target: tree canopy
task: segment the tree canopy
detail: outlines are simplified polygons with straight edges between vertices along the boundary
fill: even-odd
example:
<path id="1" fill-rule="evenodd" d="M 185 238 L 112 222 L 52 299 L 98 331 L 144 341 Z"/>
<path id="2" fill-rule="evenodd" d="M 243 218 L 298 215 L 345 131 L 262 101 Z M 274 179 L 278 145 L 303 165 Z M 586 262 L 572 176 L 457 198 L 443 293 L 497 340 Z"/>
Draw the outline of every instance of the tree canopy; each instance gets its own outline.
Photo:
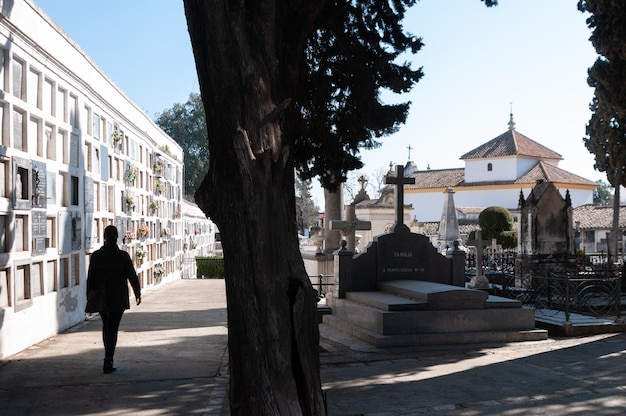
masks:
<path id="1" fill-rule="evenodd" d="M 595 155 L 595 166 L 599 171 L 606 172 L 609 183 L 614 186 L 626 185 L 626 176 L 623 169 L 626 164 L 626 143 L 623 143 L 626 124 L 626 56 L 626 27 L 623 23 L 626 18 L 626 3 L 619 0 L 579 0 L 578 5 L 580 11 L 592 13 L 587 19 L 587 23 L 592 32 L 590 39 L 599 56 L 588 72 L 588 84 L 594 88 L 594 97 L 590 105 L 592 115 L 587 128 L 587 136 L 583 139 L 586 147 Z"/>
<path id="2" fill-rule="evenodd" d="M 626 114 L 626 47 L 626 26 L 624 22 L 626 15 L 626 3 L 620 0 L 579 0 L 578 5 L 579 11 L 591 13 L 587 20 L 588 27 L 592 30 L 590 39 L 599 56 L 589 71 L 589 83 L 595 90 L 595 95 L 601 102 L 606 103 L 608 109 L 614 108 L 620 114 Z"/>
<path id="3" fill-rule="evenodd" d="M 414 6 L 417 0 L 327 1 L 317 20 L 317 26 L 305 42 L 305 54 L 298 70 L 300 74 L 292 104 L 285 118 L 284 132 L 294 140 L 292 152 L 296 168 L 303 179 L 318 177 L 323 187 L 333 190 L 346 179 L 347 172 L 364 167 L 359 156 L 360 149 L 372 149 L 380 146 L 379 138 L 394 133 L 406 120 L 411 102 L 384 104 L 380 98 L 381 89 L 400 94 L 408 92 L 423 75 L 422 68 L 412 69 L 409 61 L 399 62 L 402 53 L 417 53 L 423 45 L 421 38 L 404 31 L 402 24 L 407 8 Z M 496 0 L 481 0 L 489 7 L 497 5 Z"/>
<path id="4" fill-rule="evenodd" d="M 208 168 L 209 158 L 207 140 L 207 124 L 202 100 L 199 94 L 192 93 L 185 104 L 175 103 L 171 109 L 167 109 L 156 116 L 155 122 L 182 147 L 184 154 L 184 194 L 191 197 L 200 185 Z"/>
<path id="5" fill-rule="evenodd" d="M 587 137 L 583 138 L 585 145 L 595 156 L 595 168 L 602 172 L 606 172 L 609 183 L 615 188 L 613 218 L 613 229 L 609 241 L 609 256 L 617 254 L 617 236 L 619 229 L 619 216 L 620 186 L 626 185 L 626 60 L 626 26 L 623 22 L 626 18 L 626 3 L 620 0 L 578 0 L 579 11 L 591 13 L 586 22 L 592 31 L 591 40 L 599 56 L 588 72 L 588 84 L 594 88 L 594 97 L 590 106 L 592 115 L 586 130 Z"/>
<path id="6" fill-rule="evenodd" d="M 407 7 L 412 6 L 416 0 L 405 0 L 390 2 L 386 0 L 372 0 L 358 2 L 327 2 L 320 16 L 319 24 L 306 42 L 304 56 L 299 69 L 300 75 L 292 105 L 285 119 L 285 134 L 294 140 L 292 153 L 296 167 L 304 180 L 318 176 L 323 186 L 332 190 L 340 183 L 345 182 L 347 172 L 363 166 L 358 156 L 359 148 L 371 149 L 381 145 L 376 139 L 396 131 L 399 125 L 405 122 L 410 103 L 394 104 L 383 104 L 380 99 L 381 88 L 398 93 L 408 92 L 423 75 L 421 69 L 411 69 L 410 62 L 397 63 L 396 59 L 405 51 L 416 52 L 422 47 L 421 39 L 404 32 L 401 22 Z"/>
<path id="7" fill-rule="evenodd" d="M 595 204 L 606 205 L 610 204 L 613 200 L 613 192 L 610 185 L 606 181 L 600 179 L 600 180 L 596 181 L 597 185 L 593 192 L 593 203 Z"/>

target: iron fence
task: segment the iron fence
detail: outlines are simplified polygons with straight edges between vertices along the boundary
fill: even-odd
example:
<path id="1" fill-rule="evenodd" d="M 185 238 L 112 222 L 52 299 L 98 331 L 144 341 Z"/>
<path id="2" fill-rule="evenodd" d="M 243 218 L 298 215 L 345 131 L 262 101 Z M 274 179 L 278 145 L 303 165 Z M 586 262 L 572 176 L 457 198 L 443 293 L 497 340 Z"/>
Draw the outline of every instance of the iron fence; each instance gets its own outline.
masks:
<path id="1" fill-rule="evenodd" d="M 326 275 L 320 274 L 313 276 L 309 276 L 312 282 L 312 283 L 318 294 L 318 301 L 326 297 L 327 292 L 326 288 L 330 286 L 334 286 L 334 283 L 327 281 L 331 278 L 334 278 L 334 275 Z M 317 283 L 313 283 L 313 279 L 317 279 Z"/>
<path id="2" fill-rule="evenodd" d="M 621 314 L 621 278 L 620 267 L 607 262 L 607 257 L 603 253 L 590 255 L 580 254 L 575 256 L 553 257 L 526 256 L 517 254 L 514 250 L 502 250 L 484 253 L 482 258 L 483 274 L 489 279 L 493 293 L 500 296 L 520 300 L 524 305 L 543 310 L 543 314 L 556 314 L 562 311 L 568 321 L 572 313 L 576 313 L 598 317 L 613 316 L 620 320 Z M 476 274 L 476 261 L 470 252 L 466 265 L 466 274 L 469 279 Z"/>

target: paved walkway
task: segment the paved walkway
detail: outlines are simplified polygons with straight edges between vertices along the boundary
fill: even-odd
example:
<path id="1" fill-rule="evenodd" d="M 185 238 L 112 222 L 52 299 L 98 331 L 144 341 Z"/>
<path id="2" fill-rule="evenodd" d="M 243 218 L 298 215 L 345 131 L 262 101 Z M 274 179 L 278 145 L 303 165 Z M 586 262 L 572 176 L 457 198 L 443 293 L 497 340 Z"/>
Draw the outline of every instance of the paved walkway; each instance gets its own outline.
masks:
<path id="1" fill-rule="evenodd" d="M 330 416 L 487 415 L 519 416 L 526 415 L 558 416 L 563 415 L 626 415 L 626 334 L 608 334 L 574 338 L 551 338 L 545 341 L 492 345 L 396 348 L 378 349 L 321 324 L 321 374 Z M 142 305 L 133 307 L 123 318 L 116 358 L 117 372 L 107 375 L 101 374 L 102 356 L 99 318 L 95 318 L 0 362 L 0 415 L 192 415 L 225 416 L 229 414 L 227 402 L 226 305 L 223 280 L 181 280 L 145 294 Z"/>
<path id="2" fill-rule="evenodd" d="M 102 374 L 103 350 L 101 336 L 101 321 L 97 316 L 67 331 L 0 362 L 0 416 L 49 415 L 136 415 L 141 416 L 164 415 L 220 415 L 227 385 L 227 367 L 226 346 L 227 338 L 224 280 L 180 280 L 144 294 L 141 306 L 136 306 L 131 301 L 131 308 L 122 319 L 115 359 L 118 370 L 111 374 Z"/>

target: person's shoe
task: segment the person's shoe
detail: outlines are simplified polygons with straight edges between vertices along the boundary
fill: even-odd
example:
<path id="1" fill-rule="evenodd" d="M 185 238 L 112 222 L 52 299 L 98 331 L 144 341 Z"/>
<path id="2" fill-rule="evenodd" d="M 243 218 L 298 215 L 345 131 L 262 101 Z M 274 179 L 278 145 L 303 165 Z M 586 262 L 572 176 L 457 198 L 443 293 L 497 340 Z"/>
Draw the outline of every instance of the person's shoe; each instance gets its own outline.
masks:
<path id="1" fill-rule="evenodd" d="M 111 359 L 105 359 L 104 362 L 103 368 L 103 372 L 104 374 L 108 374 L 113 372 L 116 371 L 116 367 L 113 364 L 113 360 Z"/>

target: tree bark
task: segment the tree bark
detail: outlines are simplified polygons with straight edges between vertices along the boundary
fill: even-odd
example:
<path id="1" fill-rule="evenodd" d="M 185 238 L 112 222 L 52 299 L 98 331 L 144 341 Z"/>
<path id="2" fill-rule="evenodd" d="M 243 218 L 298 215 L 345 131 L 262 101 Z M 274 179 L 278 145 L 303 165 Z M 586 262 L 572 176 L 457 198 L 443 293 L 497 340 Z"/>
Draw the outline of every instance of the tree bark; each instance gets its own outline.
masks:
<path id="1" fill-rule="evenodd" d="M 316 315 L 316 294 L 306 273 L 299 250 L 296 221 L 293 170 L 289 140 L 282 136 L 281 116 L 294 88 L 303 38 L 311 25 L 311 17 L 322 2 L 304 1 L 221 0 L 217 1 L 184 0 L 185 9 L 208 125 L 209 170 L 195 196 L 197 204 L 219 226 L 224 254 L 228 313 L 230 376 L 230 406 L 232 415 L 325 415 L 319 368 L 319 334 Z M 297 3 L 298 13 L 286 9 Z"/>
<path id="2" fill-rule="evenodd" d="M 618 255 L 618 244 L 619 224 L 620 202 L 620 192 L 622 177 L 622 170 L 620 166 L 619 168 L 615 169 L 615 182 L 614 189 L 613 212 L 611 234 L 609 240 L 608 257 L 608 261 L 611 266 L 618 260 L 617 253 Z"/>

